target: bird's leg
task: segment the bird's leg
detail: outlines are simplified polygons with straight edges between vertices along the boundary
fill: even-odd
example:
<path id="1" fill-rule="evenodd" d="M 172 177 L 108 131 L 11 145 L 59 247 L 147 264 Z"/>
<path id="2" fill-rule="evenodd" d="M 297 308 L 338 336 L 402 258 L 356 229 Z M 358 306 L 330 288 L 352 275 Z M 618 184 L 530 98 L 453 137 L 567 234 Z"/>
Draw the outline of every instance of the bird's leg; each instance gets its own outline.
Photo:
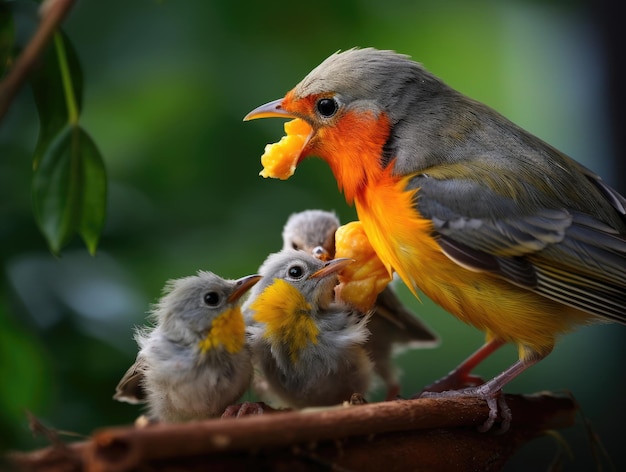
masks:
<path id="1" fill-rule="evenodd" d="M 231 405 L 226 408 L 221 417 L 222 418 L 237 418 L 245 416 L 259 415 L 279 411 L 262 402 L 247 402 Z"/>
<path id="2" fill-rule="evenodd" d="M 385 400 L 385 401 L 389 401 L 398 399 L 399 397 L 400 392 L 400 388 L 399 384 L 395 383 L 393 384 L 388 386 L 386 395 Z"/>
<path id="3" fill-rule="evenodd" d="M 481 385 L 484 381 L 481 377 L 471 374 L 472 370 L 479 364 L 504 344 L 503 340 L 493 339 L 481 346 L 481 347 L 445 376 L 431 384 L 427 386 L 413 398 L 419 397 L 425 392 L 440 392 L 452 390 L 456 390 L 470 386 Z"/>
<path id="4" fill-rule="evenodd" d="M 498 412 L 502 418 L 502 422 L 500 432 L 503 433 L 509 429 L 512 417 L 511 412 L 502 395 L 502 389 L 505 385 L 527 369 L 542 359 L 542 356 L 534 356 L 527 359 L 517 361 L 503 372 L 482 385 L 455 390 L 439 392 L 423 392 L 420 398 L 454 397 L 469 396 L 482 398 L 487 402 L 489 409 L 489 417 L 481 427 L 479 427 L 479 431 L 484 432 L 490 430 L 498 416 Z"/>

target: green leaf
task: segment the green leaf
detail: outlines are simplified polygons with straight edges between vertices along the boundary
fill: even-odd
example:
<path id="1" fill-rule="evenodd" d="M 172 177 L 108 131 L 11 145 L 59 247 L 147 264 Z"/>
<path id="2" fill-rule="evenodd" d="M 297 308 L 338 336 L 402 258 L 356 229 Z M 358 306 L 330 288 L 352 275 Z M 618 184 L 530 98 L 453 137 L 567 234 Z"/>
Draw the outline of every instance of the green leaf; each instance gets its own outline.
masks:
<path id="1" fill-rule="evenodd" d="M 80 216 L 80 176 L 78 151 L 79 145 L 78 127 L 68 126 L 59 133 L 43 156 L 40 164 L 34 172 L 32 190 L 35 217 L 53 253 L 58 254 L 60 250 L 69 240 L 76 230 Z"/>
<path id="2" fill-rule="evenodd" d="M 14 25 L 12 15 L 8 4 L 6 3 L 0 2 L 0 79 L 4 76 L 11 64 L 14 42 Z"/>
<path id="3" fill-rule="evenodd" d="M 33 168 L 36 169 L 51 143 L 68 122 L 69 115 L 59 57 L 58 49 L 53 42 L 51 46 L 47 48 L 42 58 L 42 64 L 31 76 L 30 81 L 40 120 L 40 131 L 36 147 L 33 156 Z M 76 52 L 66 35 L 61 34 L 62 47 L 66 57 L 72 86 L 72 91 L 79 111 L 82 103 L 83 81 L 82 71 Z"/>
<path id="4" fill-rule="evenodd" d="M 66 245 L 74 234 L 78 232 L 85 242 L 90 252 L 94 253 L 104 224 L 106 204 L 106 174 L 102 158 L 94 142 L 86 132 L 78 126 L 68 125 L 55 137 L 34 173 L 33 184 L 33 202 L 35 218 L 53 253 L 58 255 L 62 247 Z"/>
<path id="5" fill-rule="evenodd" d="M 81 138 L 82 178 L 83 182 L 81 215 L 79 223 L 78 230 L 90 253 L 95 254 L 101 233 L 103 229 L 106 215 L 107 176 L 103 159 L 95 143 L 85 131 L 81 131 Z"/>

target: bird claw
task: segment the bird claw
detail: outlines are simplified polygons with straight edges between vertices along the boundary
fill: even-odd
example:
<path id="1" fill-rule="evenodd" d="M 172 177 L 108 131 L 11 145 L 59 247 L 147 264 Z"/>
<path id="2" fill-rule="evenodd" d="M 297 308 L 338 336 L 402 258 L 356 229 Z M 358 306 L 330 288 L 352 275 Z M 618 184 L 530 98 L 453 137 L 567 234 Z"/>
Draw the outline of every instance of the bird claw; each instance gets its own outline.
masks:
<path id="1" fill-rule="evenodd" d="M 494 432 L 497 434 L 503 434 L 507 432 L 510 427 L 510 425 L 512 418 L 512 414 L 504 397 L 501 392 L 495 397 L 483 397 L 487 402 L 489 409 L 489 417 L 482 425 L 478 427 L 478 432 L 488 432 L 493 426 L 498 417 L 498 412 L 502 420 L 499 429 Z"/>
<path id="2" fill-rule="evenodd" d="M 350 400 L 348 402 L 349 405 L 361 405 L 369 403 L 367 401 L 362 394 L 358 393 L 353 393 L 351 396 Z"/>
<path id="3" fill-rule="evenodd" d="M 134 426 L 139 429 L 151 426 L 157 424 L 159 421 L 155 418 L 150 417 L 146 415 L 140 415 L 134 422 Z"/>
<path id="4" fill-rule="evenodd" d="M 227 418 L 239 418 L 245 416 L 259 415 L 277 411 L 263 402 L 247 402 L 231 405 L 227 407 L 221 417 L 222 419 Z"/>
<path id="5" fill-rule="evenodd" d="M 494 392 L 484 386 L 466 388 L 458 390 L 441 391 L 441 392 L 424 391 L 419 394 L 418 398 L 441 398 L 464 397 L 477 397 L 486 401 L 489 408 L 489 415 L 486 421 L 482 425 L 478 427 L 478 432 L 486 432 L 491 430 L 497 419 L 501 418 L 500 428 L 495 433 L 502 434 L 509 430 L 512 418 L 512 413 L 500 389 Z"/>

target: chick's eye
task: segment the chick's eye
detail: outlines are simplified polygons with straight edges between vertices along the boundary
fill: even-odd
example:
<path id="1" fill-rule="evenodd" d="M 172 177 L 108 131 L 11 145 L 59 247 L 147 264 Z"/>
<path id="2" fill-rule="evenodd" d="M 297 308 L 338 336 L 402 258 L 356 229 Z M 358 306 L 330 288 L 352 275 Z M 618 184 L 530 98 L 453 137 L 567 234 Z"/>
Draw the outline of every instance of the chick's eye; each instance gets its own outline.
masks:
<path id="1" fill-rule="evenodd" d="M 302 277 L 304 272 L 303 268 L 302 267 L 298 265 L 294 265 L 294 266 L 289 267 L 287 272 L 288 272 L 289 277 L 293 278 L 294 279 L 298 279 Z"/>
<path id="2" fill-rule="evenodd" d="M 216 292 L 209 292 L 204 295 L 204 301 L 206 305 L 211 306 L 215 306 L 219 304 L 220 300 L 220 295 Z"/>
<path id="3" fill-rule="evenodd" d="M 295 242 L 292 243 L 292 248 L 296 250 L 299 250 L 300 249 L 297 243 Z"/>
<path id="4" fill-rule="evenodd" d="M 335 99 L 326 98 L 322 98 L 317 102 L 316 107 L 319 114 L 323 117 L 328 118 L 332 116 L 337 112 L 338 108 L 338 104 Z"/>

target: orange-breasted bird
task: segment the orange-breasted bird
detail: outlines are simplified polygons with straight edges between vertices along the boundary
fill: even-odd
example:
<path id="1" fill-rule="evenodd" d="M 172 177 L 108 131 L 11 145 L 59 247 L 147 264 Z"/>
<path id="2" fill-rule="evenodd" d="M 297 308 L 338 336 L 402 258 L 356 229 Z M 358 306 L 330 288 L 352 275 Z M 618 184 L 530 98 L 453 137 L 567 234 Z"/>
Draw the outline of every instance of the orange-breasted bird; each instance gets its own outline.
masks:
<path id="1" fill-rule="evenodd" d="M 353 393 L 366 394 L 371 385 L 373 364 L 363 346 L 370 334 L 366 326 L 370 317 L 347 306 L 334 303 L 334 288 L 337 283 L 337 272 L 353 261 L 346 259 L 321 260 L 303 251 L 287 249 L 269 255 L 258 271 L 263 277 L 251 292 L 242 309 L 248 322 L 247 332 L 254 363 L 267 387 L 260 395 L 277 406 L 295 408 L 335 405 L 350 400 Z"/>
<path id="2" fill-rule="evenodd" d="M 439 337 L 402 303 L 391 287 L 387 286 L 376 298 L 373 312 L 368 324 L 371 334 L 364 346 L 373 362 L 375 372 L 382 380 L 386 388 L 386 400 L 395 399 L 400 392 L 399 374 L 392 361 L 393 355 L 404 349 L 413 348 L 430 348 L 439 345 Z M 335 234 L 340 227 L 340 220 L 334 212 L 315 209 L 298 212 L 290 215 L 282 231 L 283 249 L 294 249 L 307 252 L 323 260 L 335 259 Z M 356 261 L 347 268 L 360 262 Z"/>
<path id="3" fill-rule="evenodd" d="M 251 354 L 245 342 L 245 325 L 239 302 L 248 289 L 260 280 L 260 275 L 253 275 L 234 280 L 226 280 L 210 272 L 200 271 L 197 275 L 169 281 L 166 285 L 164 295 L 155 306 L 151 314 L 156 324 L 154 328 L 140 328 L 136 331 L 135 338 L 140 348 L 135 363 L 130 367 L 117 386 L 114 399 L 131 403 L 147 403 L 149 419 L 154 421 L 175 422 L 204 419 L 221 415 L 225 408 L 238 400 L 249 386 L 252 378 Z"/>
<path id="4" fill-rule="evenodd" d="M 626 199 L 586 168 L 485 105 L 460 94 L 406 55 L 369 48 L 336 53 L 327 58 L 282 98 L 254 109 L 244 119 L 268 117 L 299 118 L 311 127 L 295 163 L 311 155 L 324 159 L 329 165 L 348 203 L 353 202 L 370 242 L 390 272 L 395 270 L 416 295 L 418 289 L 455 316 L 486 332 L 487 343 L 442 380 L 429 387 L 434 391 L 452 390 L 472 382 L 471 369 L 506 342 L 519 347 L 519 359 L 511 367 L 480 386 L 449 392 L 444 395 L 474 395 L 486 399 L 490 407 L 490 420 L 484 426 L 489 429 L 496 419 L 502 386 L 550 353 L 558 336 L 582 324 L 606 321 L 626 322 Z"/>

